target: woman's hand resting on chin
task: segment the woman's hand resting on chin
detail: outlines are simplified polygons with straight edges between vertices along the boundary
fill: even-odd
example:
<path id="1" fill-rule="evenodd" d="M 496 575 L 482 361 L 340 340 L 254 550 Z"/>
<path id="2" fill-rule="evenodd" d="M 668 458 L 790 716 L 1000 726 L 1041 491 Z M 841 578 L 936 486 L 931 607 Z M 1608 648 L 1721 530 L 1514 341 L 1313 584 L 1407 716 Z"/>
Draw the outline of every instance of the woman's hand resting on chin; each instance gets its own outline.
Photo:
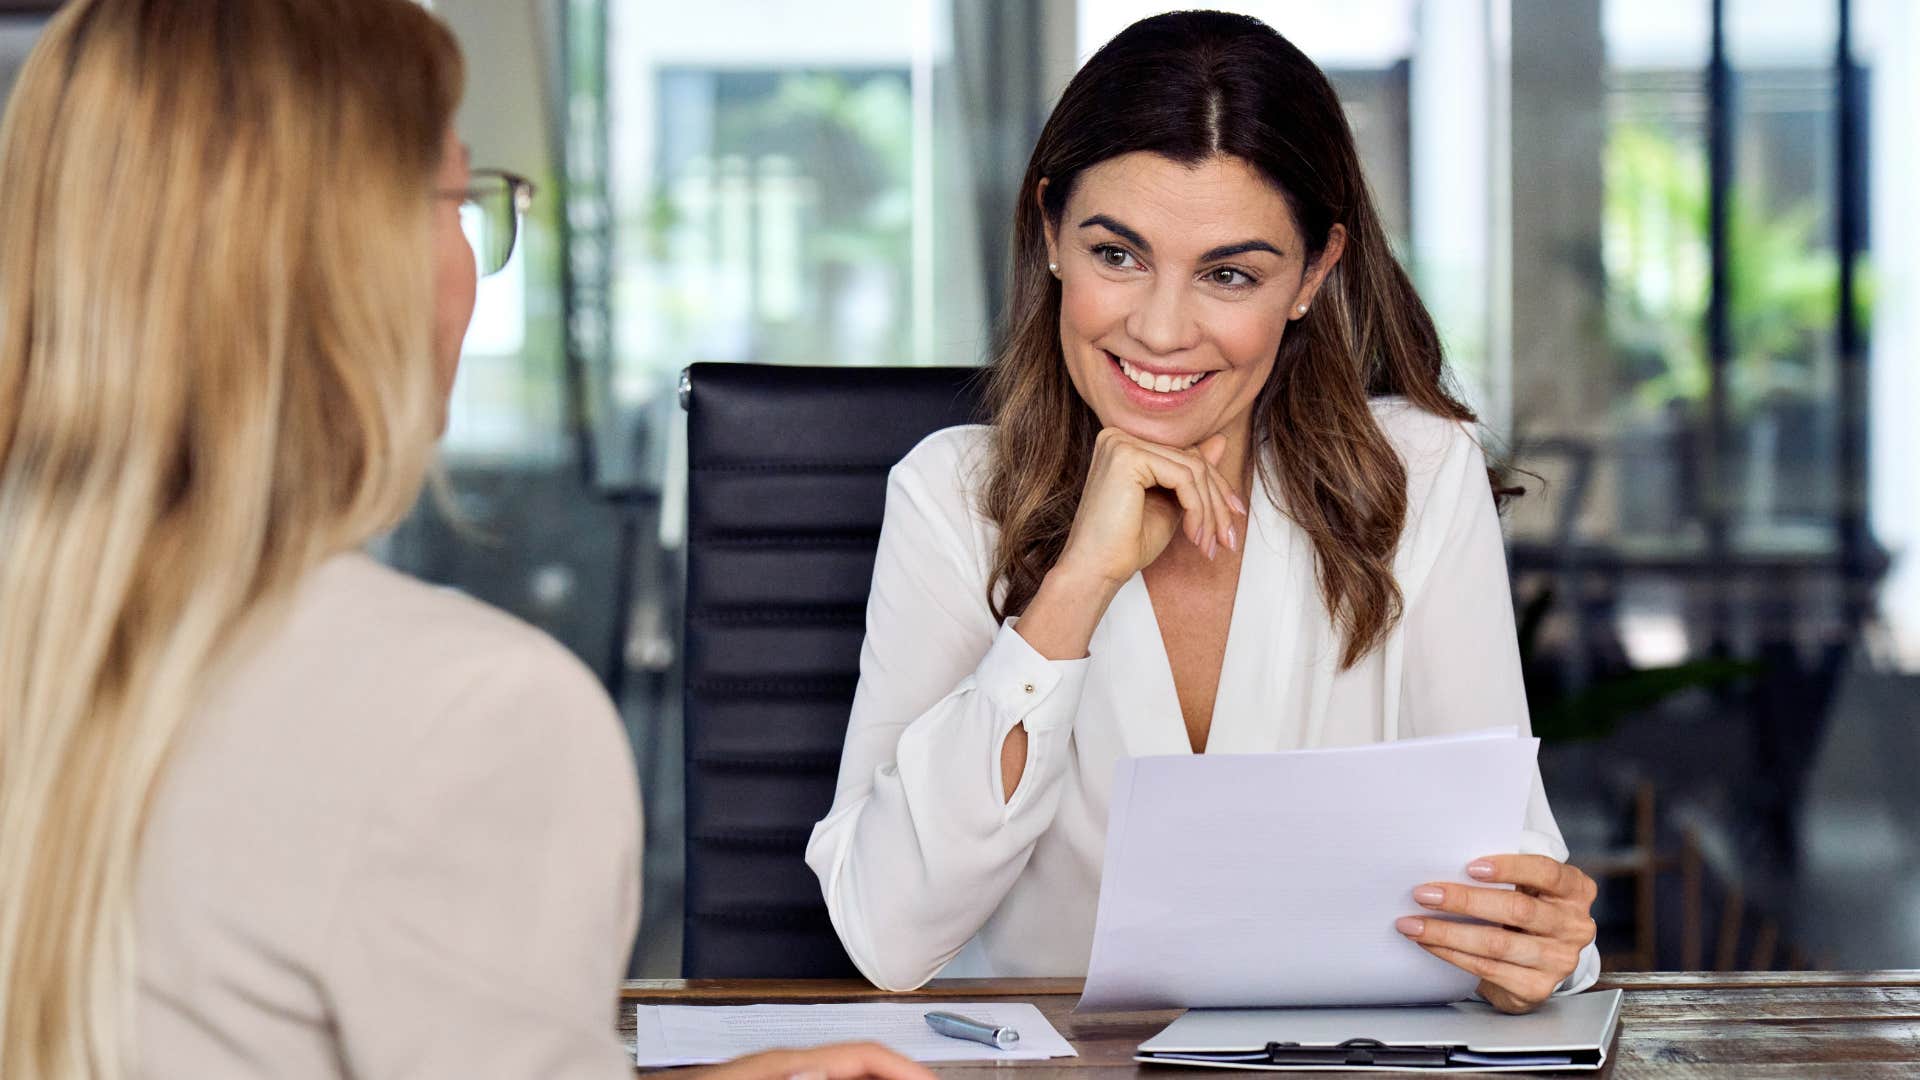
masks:
<path id="1" fill-rule="evenodd" d="M 1238 519 L 1246 515 L 1246 505 L 1218 468 L 1227 447 L 1227 437 L 1217 434 L 1188 449 L 1150 443 L 1111 427 L 1099 433 L 1069 539 L 1055 569 L 1123 583 L 1160 556 L 1177 531 L 1211 558 L 1222 547 L 1237 549 L 1243 530 Z"/>

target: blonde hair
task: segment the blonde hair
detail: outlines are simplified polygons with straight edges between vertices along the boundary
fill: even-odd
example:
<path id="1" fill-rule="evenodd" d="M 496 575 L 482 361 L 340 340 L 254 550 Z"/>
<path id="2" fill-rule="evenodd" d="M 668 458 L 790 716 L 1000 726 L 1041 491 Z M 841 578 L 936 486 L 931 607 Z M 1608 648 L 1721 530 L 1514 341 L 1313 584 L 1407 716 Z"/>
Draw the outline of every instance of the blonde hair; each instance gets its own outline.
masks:
<path id="1" fill-rule="evenodd" d="M 20 74 L 0 134 L 0 1074 L 10 1079 L 120 1075 L 126 1066 L 133 986 L 132 886 L 146 808 L 169 753 L 213 666 L 319 561 L 392 525 L 417 498 L 441 411 L 432 355 L 432 187 L 462 78 L 457 46 L 442 24 L 408 0 L 73 0 L 53 20 Z"/>

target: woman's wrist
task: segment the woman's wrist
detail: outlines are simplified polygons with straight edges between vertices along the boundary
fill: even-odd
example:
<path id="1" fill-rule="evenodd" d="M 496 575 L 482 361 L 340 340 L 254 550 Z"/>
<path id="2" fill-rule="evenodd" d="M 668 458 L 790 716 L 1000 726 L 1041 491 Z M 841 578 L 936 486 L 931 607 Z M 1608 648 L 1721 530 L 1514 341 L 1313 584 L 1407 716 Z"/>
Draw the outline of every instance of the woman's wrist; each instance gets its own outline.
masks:
<path id="1" fill-rule="evenodd" d="M 1102 575 L 1082 572 L 1065 565 L 1056 565 L 1044 578 L 1015 628 L 1033 649 L 1049 660 L 1071 660 L 1085 657 L 1093 633 L 1122 584 Z"/>

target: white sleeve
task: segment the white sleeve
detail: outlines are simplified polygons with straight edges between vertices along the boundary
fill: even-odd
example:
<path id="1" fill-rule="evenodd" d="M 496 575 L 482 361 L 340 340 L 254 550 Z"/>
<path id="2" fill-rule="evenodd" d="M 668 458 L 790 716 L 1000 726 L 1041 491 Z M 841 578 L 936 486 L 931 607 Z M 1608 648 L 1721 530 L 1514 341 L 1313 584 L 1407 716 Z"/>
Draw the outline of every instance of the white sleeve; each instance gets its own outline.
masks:
<path id="1" fill-rule="evenodd" d="M 477 662 L 468 689 L 445 710 L 376 809 L 331 916 L 324 973 L 345 1074 L 371 1079 L 509 1075 L 598 1080 L 632 1077 L 632 1065 L 610 1022 L 638 919 L 640 824 L 635 771 L 625 730 L 597 680 L 555 644 Z"/>
<path id="2" fill-rule="evenodd" d="M 867 613 L 867 631 L 834 804 L 812 834 L 805 857 L 821 882 L 833 924 L 854 964 L 876 985 L 891 990 L 914 989 L 933 977 L 988 920 L 1021 872 L 1036 841 L 1054 819 L 1088 660 L 1051 661 L 1039 655 L 1008 623 L 999 626 L 988 607 L 982 560 L 975 556 L 965 486 L 948 474 L 944 455 L 915 453 L 892 471 Z M 1025 768 L 1012 799 L 1002 801 L 1001 747 L 1015 724 L 1024 724 L 1029 736 Z"/>
<path id="3" fill-rule="evenodd" d="M 1431 735 L 1508 725 L 1530 732 L 1503 540 L 1481 449 L 1458 424 L 1452 430 L 1420 516 L 1409 537 L 1424 584 L 1405 609 L 1405 645 L 1401 710 L 1412 734 Z M 1564 862 L 1569 854 L 1553 816 L 1536 766 L 1518 853 L 1545 855 Z M 1601 971 L 1597 946 L 1587 945 L 1577 967 L 1557 992 L 1570 993 L 1592 986 Z"/>

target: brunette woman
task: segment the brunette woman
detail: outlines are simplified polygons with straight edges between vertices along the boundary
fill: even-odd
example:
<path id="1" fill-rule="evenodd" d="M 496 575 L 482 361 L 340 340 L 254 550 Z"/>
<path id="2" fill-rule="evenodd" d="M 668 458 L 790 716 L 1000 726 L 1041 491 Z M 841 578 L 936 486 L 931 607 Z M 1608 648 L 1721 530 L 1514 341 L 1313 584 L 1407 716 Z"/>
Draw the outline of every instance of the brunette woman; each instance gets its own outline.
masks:
<path id="1" fill-rule="evenodd" d="M 893 469 L 869 608 L 862 669 L 832 811 L 815 829 L 808 852 L 846 950 L 874 983 L 901 989 L 947 974 L 1082 976 L 1088 963 L 1114 762 L 1123 756 L 1267 751 L 1357 744 L 1527 722 L 1495 494 L 1468 408 L 1451 392 L 1434 324 L 1387 245 L 1335 91 L 1311 61 L 1263 23 L 1242 16 L 1188 11 L 1137 22 L 1098 52 L 1067 87 L 1035 147 L 1016 212 L 1010 333 L 991 370 L 992 424 L 937 432 Z M 1499 1008 L 1520 1012 L 1596 978 L 1591 880 L 1572 866 L 1536 777 L 1520 850 L 1479 858 L 1462 875 L 1518 890 L 1409 881 L 1408 944 L 1479 975 L 1481 992 Z M 1412 914 L 1423 910 L 1485 919 L 1473 924 Z"/>

